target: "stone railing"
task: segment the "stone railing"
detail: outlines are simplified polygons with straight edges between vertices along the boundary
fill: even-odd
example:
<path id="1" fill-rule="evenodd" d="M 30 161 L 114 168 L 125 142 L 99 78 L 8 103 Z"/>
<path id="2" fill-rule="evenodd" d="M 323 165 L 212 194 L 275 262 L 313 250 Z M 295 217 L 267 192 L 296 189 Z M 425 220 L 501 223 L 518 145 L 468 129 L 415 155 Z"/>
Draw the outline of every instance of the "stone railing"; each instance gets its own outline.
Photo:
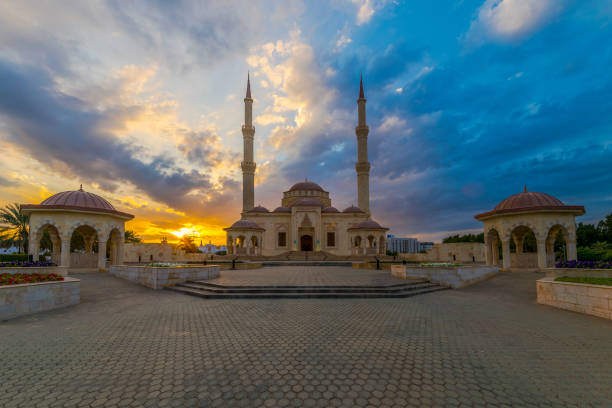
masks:
<path id="1" fill-rule="evenodd" d="M 426 279 L 434 283 L 436 283 L 454 288 L 460 288 L 468 286 L 493 276 L 499 272 L 499 268 L 495 266 L 469 265 L 449 266 L 430 266 L 408 265 L 391 265 L 391 272 L 392 276 L 404 279 Z"/>
<path id="2" fill-rule="evenodd" d="M 552 306 L 559 308 L 606 318 L 612 320 L 612 286 L 596 285 L 579 283 L 555 281 L 555 277 L 546 277 L 536 281 L 537 289 L 537 299 L 538 303 Z"/>
<path id="3" fill-rule="evenodd" d="M 0 320 L 5 320 L 34 313 L 65 307 L 71 305 L 78 304 L 80 300 L 80 280 L 69 277 L 65 277 L 63 281 L 41 282 L 4 286 L 0 286 Z"/>
<path id="4" fill-rule="evenodd" d="M 213 279 L 219 277 L 220 269 L 219 265 L 180 265 L 167 267 L 145 266 L 119 265 L 114 265 L 110 267 L 110 274 L 142 285 L 154 289 L 161 289 L 191 280 L 202 280 Z"/>

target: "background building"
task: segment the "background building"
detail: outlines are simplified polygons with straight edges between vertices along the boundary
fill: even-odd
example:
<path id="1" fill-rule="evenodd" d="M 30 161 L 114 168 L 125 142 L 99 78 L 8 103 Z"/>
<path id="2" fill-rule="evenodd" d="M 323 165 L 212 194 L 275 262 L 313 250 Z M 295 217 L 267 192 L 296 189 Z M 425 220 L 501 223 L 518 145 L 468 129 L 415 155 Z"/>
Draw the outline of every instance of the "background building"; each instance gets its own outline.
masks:
<path id="1" fill-rule="evenodd" d="M 420 249 L 419 248 L 419 243 L 418 239 L 414 238 L 402 238 L 389 234 L 387 237 L 387 247 L 388 251 L 400 253 L 418 253 Z"/>

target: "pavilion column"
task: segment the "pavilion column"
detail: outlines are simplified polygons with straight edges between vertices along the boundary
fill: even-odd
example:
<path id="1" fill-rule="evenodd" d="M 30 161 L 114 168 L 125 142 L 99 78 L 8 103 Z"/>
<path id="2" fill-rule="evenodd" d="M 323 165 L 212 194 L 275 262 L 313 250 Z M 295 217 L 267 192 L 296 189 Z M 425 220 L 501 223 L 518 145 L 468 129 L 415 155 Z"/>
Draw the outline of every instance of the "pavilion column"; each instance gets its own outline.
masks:
<path id="1" fill-rule="evenodd" d="M 28 254 L 32 255 L 33 259 L 34 262 L 38 261 L 39 257 L 40 249 L 40 236 L 37 235 L 39 234 L 32 234 L 32 236 L 29 242 Z"/>
<path id="2" fill-rule="evenodd" d="M 117 245 L 117 249 L 116 264 L 118 265 L 122 265 L 124 261 L 124 240 L 120 239 Z"/>
<path id="3" fill-rule="evenodd" d="M 486 238 L 485 239 L 485 264 L 488 265 L 492 265 L 491 258 L 492 260 L 492 255 L 491 253 L 492 249 L 491 240 Z"/>
<path id="4" fill-rule="evenodd" d="M 503 265 L 503 269 L 508 271 L 511 267 L 511 263 L 510 244 L 510 239 L 509 237 L 505 239 L 502 239 L 502 249 Z"/>
<path id="5" fill-rule="evenodd" d="M 523 253 L 523 246 L 525 234 L 520 235 L 516 234 L 512 234 L 512 235 L 515 245 L 517 255 Z"/>
<path id="6" fill-rule="evenodd" d="M 60 265 L 60 266 L 65 267 L 70 267 L 70 236 L 64 236 L 61 242 Z M 54 244 L 54 248 L 55 250 L 55 246 Z"/>
<path id="7" fill-rule="evenodd" d="M 538 268 L 543 269 L 547 267 L 547 260 L 546 241 L 545 239 L 537 238 L 537 254 Z"/>
<path id="8" fill-rule="evenodd" d="M 99 251 L 98 254 L 98 269 L 106 269 L 106 253 L 107 241 L 105 240 L 100 240 L 98 246 Z"/>
<path id="9" fill-rule="evenodd" d="M 568 261 L 573 260 L 577 260 L 577 253 L 576 242 L 577 241 L 569 239 L 571 240 L 566 240 L 566 253 L 567 259 Z"/>

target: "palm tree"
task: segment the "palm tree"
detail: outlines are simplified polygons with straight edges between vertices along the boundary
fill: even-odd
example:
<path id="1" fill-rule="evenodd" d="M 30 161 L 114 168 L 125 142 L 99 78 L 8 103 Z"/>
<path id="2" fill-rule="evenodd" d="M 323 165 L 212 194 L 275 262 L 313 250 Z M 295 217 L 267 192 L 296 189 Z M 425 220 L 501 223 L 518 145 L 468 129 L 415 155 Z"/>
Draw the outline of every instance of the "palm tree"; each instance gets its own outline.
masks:
<path id="1" fill-rule="evenodd" d="M 142 242 L 142 238 L 136 235 L 134 231 L 132 230 L 125 230 L 124 237 L 124 242 L 127 243 L 138 243 Z"/>
<path id="2" fill-rule="evenodd" d="M 7 205 L 4 209 L 0 209 L 0 247 L 7 248 L 15 246 L 18 248 L 20 253 L 25 253 L 27 248 L 29 216 L 20 213 L 19 204 L 15 203 Z"/>

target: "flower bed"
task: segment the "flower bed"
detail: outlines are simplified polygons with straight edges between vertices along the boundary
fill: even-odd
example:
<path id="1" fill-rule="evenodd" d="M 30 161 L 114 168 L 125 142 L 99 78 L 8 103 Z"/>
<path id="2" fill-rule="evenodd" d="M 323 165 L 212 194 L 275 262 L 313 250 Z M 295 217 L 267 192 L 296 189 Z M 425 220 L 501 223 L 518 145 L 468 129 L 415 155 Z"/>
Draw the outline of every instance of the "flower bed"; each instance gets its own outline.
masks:
<path id="1" fill-rule="evenodd" d="M 0 286 L 34 283 L 44 282 L 59 281 L 65 280 L 62 276 L 54 273 L 44 274 L 24 274 L 20 273 L 12 274 L 5 273 L 0 275 Z"/>
<path id="2" fill-rule="evenodd" d="M 571 261 L 564 261 L 556 263 L 555 266 L 557 268 L 569 268 L 590 269 L 612 269 L 612 262 L 602 261 L 579 261 L 573 260 Z"/>
<path id="3" fill-rule="evenodd" d="M 16 267 L 52 267 L 57 266 L 56 264 L 52 262 L 40 261 L 31 262 L 27 261 L 13 261 L 9 262 L 0 262 L 0 268 L 5 267 L 11 267 L 9 268 Z"/>

